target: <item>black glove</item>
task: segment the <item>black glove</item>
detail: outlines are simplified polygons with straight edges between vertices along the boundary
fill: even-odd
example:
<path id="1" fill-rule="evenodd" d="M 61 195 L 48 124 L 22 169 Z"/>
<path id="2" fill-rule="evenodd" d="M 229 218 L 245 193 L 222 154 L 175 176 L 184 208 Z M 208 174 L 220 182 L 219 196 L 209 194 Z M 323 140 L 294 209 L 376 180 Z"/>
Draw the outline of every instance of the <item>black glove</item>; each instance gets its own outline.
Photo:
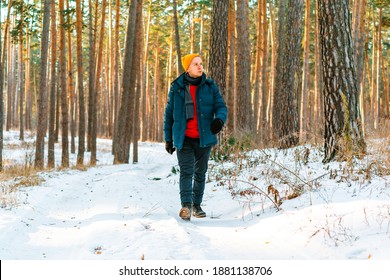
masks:
<path id="1" fill-rule="evenodd" d="M 224 123 L 221 119 L 217 118 L 213 120 L 210 126 L 210 129 L 213 134 L 216 134 L 220 132 L 223 127 Z"/>
<path id="2" fill-rule="evenodd" d="M 172 155 L 175 150 L 175 148 L 173 146 L 173 142 L 171 141 L 167 141 L 165 145 L 165 148 L 168 153 Z"/>

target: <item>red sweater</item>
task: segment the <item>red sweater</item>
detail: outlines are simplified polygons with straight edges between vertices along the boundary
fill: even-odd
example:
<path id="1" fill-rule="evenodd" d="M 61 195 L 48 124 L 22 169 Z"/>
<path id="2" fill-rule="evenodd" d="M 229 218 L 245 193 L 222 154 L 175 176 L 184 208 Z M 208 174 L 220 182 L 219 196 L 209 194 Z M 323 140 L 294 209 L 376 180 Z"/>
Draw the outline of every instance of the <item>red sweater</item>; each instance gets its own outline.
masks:
<path id="1" fill-rule="evenodd" d="M 185 134 L 185 136 L 192 138 L 199 138 L 198 122 L 198 118 L 196 108 L 196 92 L 197 86 L 190 85 L 190 93 L 193 101 L 194 107 L 194 118 L 187 121 L 187 126 Z"/>

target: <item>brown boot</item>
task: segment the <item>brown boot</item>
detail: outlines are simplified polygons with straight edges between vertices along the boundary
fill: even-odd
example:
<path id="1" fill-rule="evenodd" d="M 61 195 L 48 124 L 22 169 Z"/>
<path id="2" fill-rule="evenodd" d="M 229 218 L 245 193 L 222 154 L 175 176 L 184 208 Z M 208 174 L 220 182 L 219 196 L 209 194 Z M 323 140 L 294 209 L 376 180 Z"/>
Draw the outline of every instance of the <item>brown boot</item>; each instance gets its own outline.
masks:
<path id="1" fill-rule="evenodd" d="M 191 204 L 183 204 L 181 209 L 179 213 L 179 216 L 184 220 L 185 220 L 189 221 L 191 217 Z"/>

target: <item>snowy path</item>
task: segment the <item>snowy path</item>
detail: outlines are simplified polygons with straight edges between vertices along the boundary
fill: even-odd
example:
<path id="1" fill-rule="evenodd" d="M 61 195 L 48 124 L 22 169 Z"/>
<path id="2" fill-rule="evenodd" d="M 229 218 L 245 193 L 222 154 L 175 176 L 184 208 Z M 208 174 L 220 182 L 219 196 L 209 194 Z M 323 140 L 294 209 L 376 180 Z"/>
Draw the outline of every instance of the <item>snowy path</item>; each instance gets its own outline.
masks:
<path id="1" fill-rule="evenodd" d="M 20 191 L 18 199 L 20 206 L 2 213 L 0 238 L 1 242 L 0 255 L 13 259 L 139 259 L 143 256 L 147 259 L 205 259 L 210 257 L 223 258 L 218 249 L 225 240 L 224 236 L 230 232 L 244 228 L 245 224 L 240 216 L 233 217 L 235 213 L 223 213 L 226 203 L 235 204 L 239 207 L 238 203 L 231 200 L 227 191 L 222 196 L 214 197 L 215 190 L 207 190 L 205 196 L 205 207 L 208 211 L 209 217 L 202 219 L 193 218 L 191 222 L 182 221 L 178 216 L 180 205 L 178 190 L 178 176 L 171 173 L 171 169 L 175 162 L 175 157 L 168 157 L 164 154 L 153 159 L 156 151 L 151 151 L 140 164 L 136 164 L 90 168 L 87 172 L 75 170 L 52 174 L 45 174 L 45 182 L 39 187 L 30 188 Z M 216 243 L 216 249 L 211 245 Z M 226 206 L 231 210 L 231 205 Z M 18 235 L 18 240 L 13 239 Z M 170 164 L 165 163 L 170 160 Z"/>

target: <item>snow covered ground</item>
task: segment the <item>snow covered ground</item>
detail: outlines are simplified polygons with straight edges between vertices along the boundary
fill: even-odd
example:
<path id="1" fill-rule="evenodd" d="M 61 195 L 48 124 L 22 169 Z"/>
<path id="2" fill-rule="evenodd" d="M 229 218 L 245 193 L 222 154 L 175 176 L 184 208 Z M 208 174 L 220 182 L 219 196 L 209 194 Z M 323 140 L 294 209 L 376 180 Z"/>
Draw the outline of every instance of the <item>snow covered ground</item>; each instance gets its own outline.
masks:
<path id="1" fill-rule="evenodd" d="M 21 187 L 10 193 L 9 188 L 18 178 L 0 182 L 2 206 L 0 210 L 0 259 L 7 260 L 246 260 L 390 260 L 390 175 L 382 165 L 390 148 L 388 139 L 382 140 L 382 152 L 371 151 L 367 157 L 352 164 L 336 162 L 325 165 L 321 163 L 322 155 L 319 148 L 301 147 L 284 151 L 273 150 L 255 151 L 234 162 L 222 163 L 211 161 L 203 206 L 208 215 L 205 219 L 193 218 L 190 222 L 182 221 L 178 216 L 180 205 L 178 190 L 179 175 L 176 154 L 172 156 L 166 152 L 162 143 L 139 143 L 139 164 L 112 165 L 111 141 L 99 139 L 98 144 L 98 166 L 83 171 L 74 168 L 43 172 L 38 175 L 43 179 L 39 186 Z M 34 144 L 19 141 L 17 132 L 5 132 L 3 159 L 7 164 L 25 164 L 32 161 Z M 282 202 L 279 212 L 268 197 L 254 193 L 267 193 L 269 185 L 278 190 Z M 294 189 L 303 191 L 302 195 L 293 199 L 283 200 Z M 60 144 L 56 144 L 58 162 L 61 154 Z M 71 155 L 71 165 L 75 165 L 76 155 Z"/>

